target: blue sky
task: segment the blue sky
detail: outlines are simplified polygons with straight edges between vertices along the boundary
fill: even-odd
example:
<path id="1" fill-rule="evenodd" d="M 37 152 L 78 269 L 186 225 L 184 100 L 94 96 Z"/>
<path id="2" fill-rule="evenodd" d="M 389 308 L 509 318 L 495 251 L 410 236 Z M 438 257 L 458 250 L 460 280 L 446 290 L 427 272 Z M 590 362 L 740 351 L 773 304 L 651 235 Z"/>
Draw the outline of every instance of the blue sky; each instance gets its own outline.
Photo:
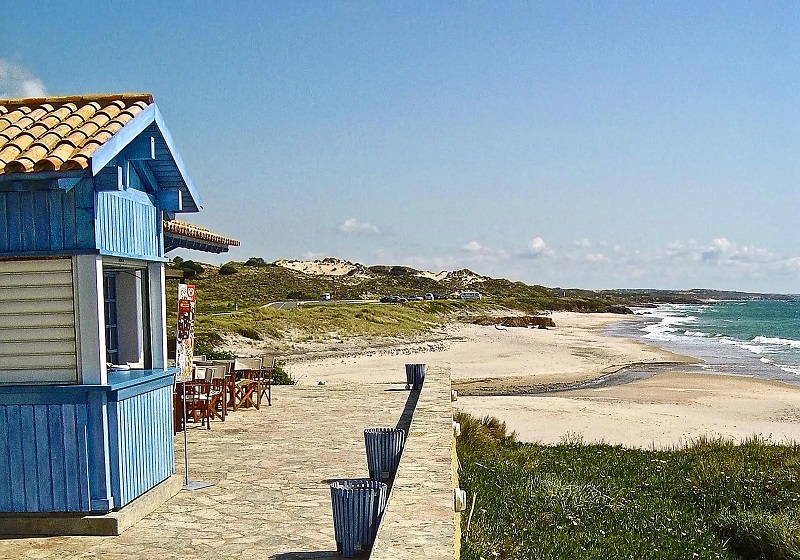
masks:
<path id="1" fill-rule="evenodd" d="M 214 261 L 335 256 L 368 264 L 403 264 L 436 271 L 468 267 L 480 273 L 552 286 L 595 288 L 711 288 L 800 293 L 800 102 L 800 4 L 791 2 L 723 3 L 546 2 L 460 3 L 428 2 L 136 2 L 124 7 L 104 2 L 48 2 L 26 21 L 30 3 L 7 0 L 0 5 L 0 96 L 141 91 L 152 92 L 204 201 L 204 211 L 187 219 L 241 240 L 243 246 L 219 257 L 188 253 L 183 256 Z"/>

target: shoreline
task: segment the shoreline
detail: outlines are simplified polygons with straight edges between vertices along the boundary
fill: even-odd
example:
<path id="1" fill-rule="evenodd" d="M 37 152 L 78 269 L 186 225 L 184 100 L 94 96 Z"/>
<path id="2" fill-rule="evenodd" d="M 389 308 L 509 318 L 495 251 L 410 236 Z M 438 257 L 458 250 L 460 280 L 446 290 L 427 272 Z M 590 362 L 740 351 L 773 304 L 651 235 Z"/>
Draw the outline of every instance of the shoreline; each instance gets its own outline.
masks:
<path id="1" fill-rule="evenodd" d="M 703 362 L 699 361 L 693 361 L 638 362 L 617 366 L 599 376 L 580 381 L 543 384 L 536 384 L 524 383 L 525 377 L 521 385 L 513 386 L 502 384 L 498 387 L 491 387 L 493 379 L 469 380 L 461 382 L 453 387 L 463 396 L 515 396 L 538 395 L 588 389 L 598 385 L 609 386 L 618 386 L 649 378 L 661 373 L 657 371 L 650 372 L 644 376 L 631 379 L 621 379 L 614 381 L 615 376 L 628 370 L 651 368 L 657 369 Z M 478 384 L 484 384 L 490 386 L 474 387 Z"/>
<path id="2" fill-rule="evenodd" d="M 352 383 L 405 384 L 404 363 L 421 362 L 450 369 L 452 387 L 460 393 L 455 407 L 478 417 L 489 415 L 504 421 L 523 441 L 553 444 L 572 438 L 635 447 L 673 448 L 703 436 L 743 441 L 754 435 L 775 442 L 800 442 L 800 387 L 785 383 L 716 372 L 693 373 L 680 371 L 681 366 L 703 362 L 695 357 L 676 354 L 641 341 L 607 335 L 604 329 L 612 323 L 637 319 L 628 316 L 559 312 L 552 315 L 557 327 L 548 329 L 510 328 L 503 330 L 471 324 L 451 325 L 431 339 L 414 339 L 395 344 L 334 343 L 326 357 L 312 356 L 288 361 L 289 372 L 302 384 L 346 385 Z M 623 384 L 602 385 L 602 380 L 617 372 L 638 368 L 655 370 Z"/>

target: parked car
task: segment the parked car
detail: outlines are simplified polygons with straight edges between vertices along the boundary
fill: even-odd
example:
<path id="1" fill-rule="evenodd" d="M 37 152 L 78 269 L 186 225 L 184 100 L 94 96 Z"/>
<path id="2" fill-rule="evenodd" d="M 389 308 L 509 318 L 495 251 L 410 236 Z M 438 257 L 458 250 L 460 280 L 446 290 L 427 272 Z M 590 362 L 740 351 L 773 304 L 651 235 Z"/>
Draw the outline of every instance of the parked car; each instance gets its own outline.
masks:
<path id="1" fill-rule="evenodd" d="M 434 292 L 433 296 L 435 300 L 444 300 L 448 299 L 448 296 L 446 295 L 435 293 Z"/>
<path id="2" fill-rule="evenodd" d="M 400 296 L 394 295 L 383 296 L 379 301 L 382 303 L 403 303 L 407 301 L 406 298 Z"/>
<path id="3" fill-rule="evenodd" d="M 426 300 L 430 301 L 435 299 L 435 295 L 434 294 L 429 292 L 424 295 L 424 300 Z"/>
<path id="4" fill-rule="evenodd" d="M 422 301 L 425 299 L 421 296 L 417 295 L 409 295 L 406 297 L 407 301 Z"/>
<path id="5" fill-rule="evenodd" d="M 472 299 L 478 299 L 478 300 L 482 299 L 482 294 L 481 296 L 480 292 L 474 291 L 464 291 L 459 294 L 459 298 L 463 300 Z"/>
<path id="6" fill-rule="evenodd" d="M 327 293 L 322 293 L 320 299 L 322 301 L 328 301 L 332 300 L 332 298 L 331 294 L 326 292 Z"/>

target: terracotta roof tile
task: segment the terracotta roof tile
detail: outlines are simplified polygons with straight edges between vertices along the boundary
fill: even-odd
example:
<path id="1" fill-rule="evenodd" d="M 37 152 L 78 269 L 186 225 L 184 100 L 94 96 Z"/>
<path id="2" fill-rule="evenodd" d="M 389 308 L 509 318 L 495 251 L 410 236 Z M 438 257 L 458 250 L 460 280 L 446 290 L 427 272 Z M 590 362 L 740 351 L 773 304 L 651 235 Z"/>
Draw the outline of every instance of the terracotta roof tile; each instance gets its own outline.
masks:
<path id="1" fill-rule="evenodd" d="M 60 97 L 13 99 L 0 99 L 0 174 L 79 169 L 85 169 L 90 165 L 91 157 L 99 148 L 152 103 L 154 98 L 149 94 L 119 94 Z"/>
<path id="2" fill-rule="evenodd" d="M 231 246 L 239 246 L 240 242 L 235 239 L 216 234 L 205 228 L 178 220 L 172 220 L 168 221 L 164 221 L 164 232 L 179 235 L 212 243 Z"/>

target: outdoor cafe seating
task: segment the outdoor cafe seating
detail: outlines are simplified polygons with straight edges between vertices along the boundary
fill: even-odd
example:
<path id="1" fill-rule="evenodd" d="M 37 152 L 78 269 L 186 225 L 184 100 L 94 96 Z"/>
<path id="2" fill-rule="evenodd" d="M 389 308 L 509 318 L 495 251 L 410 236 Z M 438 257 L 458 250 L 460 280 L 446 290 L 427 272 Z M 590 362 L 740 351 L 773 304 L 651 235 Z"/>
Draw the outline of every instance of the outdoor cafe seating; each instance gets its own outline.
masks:
<path id="1" fill-rule="evenodd" d="M 268 368 L 263 367 L 262 358 L 237 358 L 233 360 L 194 360 L 192 380 L 184 382 L 177 382 L 175 386 L 174 403 L 174 419 L 175 433 L 183 429 L 183 402 L 185 389 L 186 420 L 209 429 L 212 419 L 224 421 L 229 413 L 244 408 L 259 408 L 264 397 L 271 407 L 271 387 L 275 362 L 273 357 Z"/>

